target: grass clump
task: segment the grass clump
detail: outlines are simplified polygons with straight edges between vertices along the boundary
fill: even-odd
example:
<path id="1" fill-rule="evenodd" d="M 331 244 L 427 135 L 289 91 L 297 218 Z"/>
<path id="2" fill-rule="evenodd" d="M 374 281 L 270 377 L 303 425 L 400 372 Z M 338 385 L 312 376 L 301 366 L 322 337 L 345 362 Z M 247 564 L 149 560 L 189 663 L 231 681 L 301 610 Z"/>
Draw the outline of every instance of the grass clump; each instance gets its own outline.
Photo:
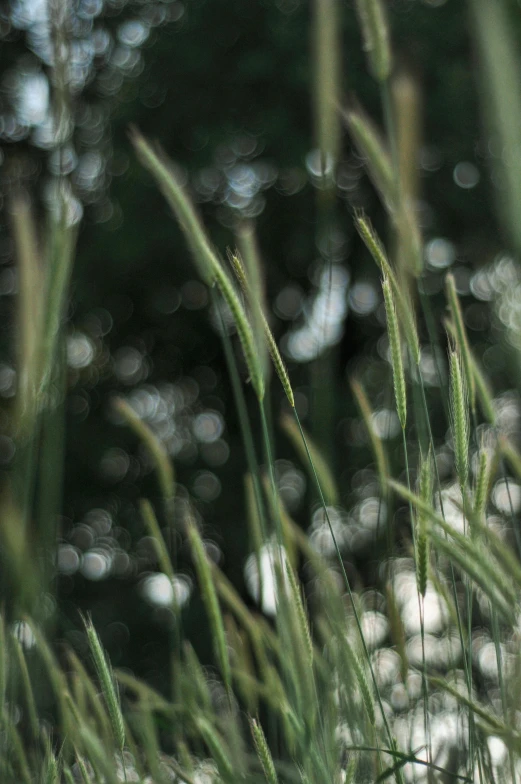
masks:
<path id="1" fill-rule="evenodd" d="M 19 394 L 14 411 L 21 455 L 14 481 L 3 499 L 2 549 L 7 556 L 14 600 L 0 615 L 0 778 L 7 782 L 142 782 L 320 784 L 327 782 L 515 782 L 521 771 L 519 616 L 521 589 L 521 566 L 511 540 L 516 536 L 521 458 L 512 433 L 503 432 L 500 407 L 476 358 L 454 275 L 446 276 L 447 339 L 433 328 L 421 234 L 412 203 L 414 172 L 404 176 L 403 139 L 406 78 L 393 86 L 393 57 L 384 2 L 356 0 L 363 42 L 382 101 L 383 131 L 353 101 L 342 116 L 389 218 L 389 253 L 363 211 L 354 211 L 354 227 L 380 270 L 383 301 L 374 318 L 387 335 L 380 345 L 389 389 L 377 390 L 367 362 L 356 365 L 349 403 L 361 416 L 342 418 L 352 443 L 370 448 L 373 463 L 347 488 L 347 468 L 333 464 L 321 431 L 302 426 L 298 391 L 270 326 L 260 255 L 251 223 L 235 227 L 239 250 L 228 253 L 235 281 L 220 258 L 174 165 L 135 129 L 129 133 L 136 154 L 165 197 L 181 227 L 202 282 L 209 287 L 218 314 L 225 303 L 233 320 L 254 396 L 252 409 L 227 330 L 220 331 L 245 448 L 245 501 L 252 554 L 252 602 L 248 603 L 220 565 L 211 560 L 193 498 L 179 485 L 167 447 L 125 398 L 117 398 L 112 407 L 148 453 L 158 478 L 162 507 L 146 497 L 134 503 L 152 546 L 155 573 L 165 588 L 167 674 L 156 688 L 124 668 L 114 671 L 91 618 L 84 621 L 84 651 L 56 646 L 37 600 L 54 580 L 56 482 L 46 484 L 55 462 L 59 474 L 64 463 L 51 437 L 54 409 L 52 389 L 64 389 L 64 316 L 75 237 L 62 208 L 49 229 L 47 266 L 42 274 L 35 223 L 26 199 L 16 196 L 14 230 L 20 265 Z M 339 34 L 335 2 L 316 2 L 314 16 L 315 130 L 321 165 L 320 231 L 333 225 L 336 168 L 340 161 Z M 204 609 L 214 671 L 185 636 L 178 554 L 188 554 Z M 308 511 L 313 521 L 307 531 L 292 515 L 291 495 L 276 474 L 279 425 L 309 475 Z M 474 4 L 481 46 L 497 49 L 502 18 L 488 12 L 481 1 Z M 34 550 L 45 565 L 25 581 L 23 565 Z M 333 352 L 313 365 L 312 377 L 326 376 Z M 277 398 L 270 385 L 269 354 L 282 388 Z M 511 142 L 512 119 L 502 118 L 502 135 Z M 89 652 L 95 678 L 81 659 Z M 357 552 L 365 557 L 365 572 L 358 568 Z M 434 411 L 447 408 L 440 426 Z M 478 691 L 476 668 L 485 673 Z M 437 368 L 429 376 L 429 355 Z M 510 181 L 506 196 L 515 204 Z M 489 58 L 485 65 L 498 80 Z"/>

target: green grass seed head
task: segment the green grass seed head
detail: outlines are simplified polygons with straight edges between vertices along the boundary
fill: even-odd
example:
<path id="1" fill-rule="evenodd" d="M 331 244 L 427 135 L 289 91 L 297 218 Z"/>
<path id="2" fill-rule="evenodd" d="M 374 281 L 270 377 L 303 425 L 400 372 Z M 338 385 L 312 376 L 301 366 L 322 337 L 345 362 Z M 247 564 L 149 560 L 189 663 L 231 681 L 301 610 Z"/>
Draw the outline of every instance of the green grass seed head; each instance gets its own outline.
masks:
<path id="1" fill-rule="evenodd" d="M 250 303 L 250 307 L 253 314 L 257 311 L 259 319 L 255 319 L 260 322 L 260 328 L 263 334 L 262 341 L 262 346 L 259 346 L 259 340 L 257 338 L 258 349 L 257 356 L 261 356 L 265 341 L 275 369 L 290 405 L 294 407 L 294 396 L 288 372 L 279 350 L 271 329 L 263 312 L 259 307 L 257 296 L 250 283 L 245 268 L 239 255 L 237 252 L 230 252 L 229 257 L 230 263 L 243 292 Z"/>
<path id="2" fill-rule="evenodd" d="M 370 178 L 383 199 L 388 210 L 393 214 L 397 205 L 397 179 L 394 172 L 390 155 L 380 134 L 374 124 L 359 107 L 351 107 L 343 112 L 343 117 L 359 154 L 364 158 Z"/>
<path id="3" fill-rule="evenodd" d="M 265 319 L 264 318 L 265 329 L 269 352 L 273 362 L 275 369 L 291 407 L 295 409 L 295 404 L 294 395 L 288 372 L 272 333 Z"/>
<path id="4" fill-rule="evenodd" d="M 384 276 L 382 287 L 384 295 L 392 367 L 397 413 L 402 429 L 405 429 L 407 414 L 406 385 L 403 364 L 401 338 L 400 333 L 393 295 L 388 277 Z"/>
<path id="5" fill-rule="evenodd" d="M 123 749 L 125 745 L 125 730 L 117 685 L 110 666 L 109 661 L 103 649 L 91 619 L 84 620 L 88 642 L 98 678 L 100 683 L 109 714 L 113 734 L 119 750 Z"/>
<path id="6" fill-rule="evenodd" d="M 473 371 L 471 355 L 460 302 L 458 296 L 454 276 L 449 273 L 446 278 L 446 289 L 449 306 L 452 317 L 457 345 L 462 362 L 471 410 L 475 413 L 476 393 L 475 375 Z"/>
<path id="7" fill-rule="evenodd" d="M 255 719 L 251 718 L 249 720 L 252 735 L 256 751 L 263 770 L 266 781 L 270 784 L 278 784 L 278 780 L 273 759 L 261 726 Z"/>
<path id="8" fill-rule="evenodd" d="M 246 271 L 239 253 L 228 248 L 227 253 L 228 259 L 237 280 L 244 295 L 248 297 L 248 283 L 246 273 Z"/>
<path id="9" fill-rule="evenodd" d="M 427 517 L 424 511 L 420 509 L 417 512 L 416 555 L 417 584 L 418 590 L 421 596 L 425 597 L 427 587 L 429 554 L 427 530 Z M 434 466 L 433 465 L 431 452 L 430 449 L 426 457 L 422 457 L 420 466 L 419 479 L 419 496 L 426 505 L 432 506 Z"/>
<path id="10" fill-rule="evenodd" d="M 202 280 L 209 285 L 216 282 L 232 314 L 241 343 L 252 382 L 257 395 L 261 400 L 264 395 L 264 378 L 257 356 L 256 347 L 251 328 L 241 303 L 230 280 L 209 241 L 200 220 L 190 199 L 173 170 L 171 163 L 163 153 L 155 151 L 135 127 L 130 130 L 130 137 L 140 160 L 152 175 L 174 212 L 189 244 Z"/>
<path id="11" fill-rule="evenodd" d="M 452 424 L 456 469 L 461 488 L 465 489 L 467 485 L 469 465 L 469 438 L 470 434 L 468 400 L 467 388 L 462 366 L 461 356 L 457 350 L 451 349 L 449 355 L 450 379 L 450 395 Z"/>
<path id="12" fill-rule="evenodd" d="M 354 217 L 354 221 L 356 229 L 382 274 L 388 278 L 390 282 L 401 327 L 415 363 L 419 365 L 421 352 L 414 311 L 408 296 L 404 293 L 390 264 L 383 244 L 370 221 L 362 210 L 356 210 Z"/>
<path id="13" fill-rule="evenodd" d="M 308 619 L 297 579 L 292 567 L 289 562 L 285 560 L 286 573 L 288 578 L 296 614 L 296 618 L 300 632 L 300 636 L 305 644 L 306 648 L 309 668 L 312 669 L 314 656 L 313 651 L 313 643 Z"/>
<path id="14" fill-rule="evenodd" d="M 253 387 L 259 400 L 263 399 L 265 391 L 265 383 L 261 363 L 259 362 L 256 344 L 251 326 L 245 313 L 244 308 L 228 275 L 219 262 L 215 268 L 215 279 L 223 297 L 231 313 L 236 326 Z"/>
<path id="15" fill-rule="evenodd" d="M 341 639 L 340 644 L 350 670 L 353 673 L 359 688 L 361 697 L 371 726 L 375 726 L 376 720 L 374 705 L 374 696 L 366 674 L 365 663 L 361 661 L 356 652 L 352 650 L 350 645 L 345 639 Z"/>
<path id="16" fill-rule="evenodd" d="M 172 209 L 178 221 L 193 255 L 199 274 L 204 282 L 211 285 L 215 277 L 215 253 L 207 237 L 200 219 L 171 162 L 159 147 L 153 147 L 133 125 L 129 132 L 130 139 L 142 164 L 150 173 Z"/>

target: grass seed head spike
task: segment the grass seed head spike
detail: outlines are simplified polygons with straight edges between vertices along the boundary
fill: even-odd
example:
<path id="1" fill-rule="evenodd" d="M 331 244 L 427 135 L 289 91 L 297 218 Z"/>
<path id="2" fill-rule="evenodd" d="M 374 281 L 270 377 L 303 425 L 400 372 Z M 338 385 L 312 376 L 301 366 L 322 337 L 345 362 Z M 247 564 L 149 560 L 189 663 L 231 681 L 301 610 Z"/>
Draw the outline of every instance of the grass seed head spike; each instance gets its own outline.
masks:
<path id="1" fill-rule="evenodd" d="M 258 346 L 259 353 L 262 358 L 262 365 L 264 373 L 266 373 L 268 364 L 266 340 L 264 325 L 265 315 L 268 311 L 266 301 L 263 263 L 253 222 L 242 222 L 237 229 L 237 237 L 238 245 L 242 255 L 243 263 L 247 278 L 254 331 Z"/>
<path id="2" fill-rule="evenodd" d="M 379 131 L 361 108 L 355 106 L 343 111 L 343 117 L 359 154 L 363 157 L 371 180 L 383 199 L 387 211 L 393 216 L 398 205 L 396 177 L 393 168 L 391 158 Z"/>
<path id="3" fill-rule="evenodd" d="M 264 313 L 260 309 L 259 316 L 262 329 L 272 361 L 287 398 L 291 406 L 295 406 L 294 396 L 288 372 Z M 228 257 L 240 286 L 244 293 L 250 303 L 252 311 L 258 310 L 258 303 L 255 298 L 255 294 L 250 285 L 247 274 L 239 254 L 230 252 Z"/>
<path id="4" fill-rule="evenodd" d="M 250 727 L 256 751 L 264 773 L 264 775 L 268 784 L 278 784 L 278 780 L 273 759 L 261 726 L 255 719 L 250 718 Z"/>
<path id="5" fill-rule="evenodd" d="M 462 367 L 461 356 L 457 350 L 451 349 L 449 354 L 450 376 L 450 390 L 451 412 L 456 469 L 461 488 L 463 492 L 467 486 L 469 465 L 469 437 L 470 433 L 469 420 L 468 397 L 465 379 Z"/>
<path id="6" fill-rule="evenodd" d="M 256 345 L 252 329 L 240 300 L 228 275 L 218 261 L 215 270 L 217 284 L 225 301 L 229 308 L 235 323 L 252 383 L 259 400 L 263 400 L 265 389 L 264 378 L 258 358 Z"/>
<path id="7" fill-rule="evenodd" d="M 413 307 L 407 296 L 403 291 L 389 262 L 384 246 L 370 221 L 362 210 L 356 210 L 354 217 L 355 226 L 360 236 L 383 275 L 387 276 L 390 282 L 401 326 L 410 351 L 416 364 L 419 365 L 421 354 L 420 346 Z"/>
<path id="8" fill-rule="evenodd" d="M 281 355 L 270 327 L 265 316 L 254 289 L 250 283 L 249 279 L 241 259 L 238 253 L 229 253 L 230 262 L 240 285 L 249 302 L 253 314 L 257 314 L 256 322 L 259 321 L 262 334 L 262 341 L 257 338 L 259 362 L 263 366 L 263 361 L 264 347 L 266 344 L 276 372 L 282 385 L 287 398 L 292 408 L 295 405 L 293 392 L 287 369 Z"/>
<path id="9" fill-rule="evenodd" d="M 472 412 L 475 412 L 476 397 L 475 380 L 475 376 L 472 365 L 472 359 L 470 351 L 466 329 L 464 323 L 461 307 L 456 288 L 455 280 L 453 275 L 449 273 L 446 278 L 446 286 L 447 296 L 454 326 L 457 347 L 462 360 L 462 364 L 465 374 L 465 380 L 469 396 L 469 400 Z"/>
<path id="10" fill-rule="evenodd" d="M 119 750 L 123 750 L 125 743 L 125 730 L 117 685 L 108 660 L 93 624 L 90 619 L 84 619 L 84 623 L 90 650 L 92 655 L 97 675 L 101 685 L 103 694 L 107 707 L 115 740 L 118 746 Z"/>
<path id="11" fill-rule="evenodd" d="M 283 388 L 289 403 L 292 408 L 295 408 L 295 403 L 293 390 L 287 369 L 281 355 L 274 337 L 268 324 L 264 317 L 264 326 L 268 345 L 268 349 L 274 365 L 275 369 Z"/>
<path id="12" fill-rule="evenodd" d="M 251 327 L 236 292 L 217 255 L 210 245 L 201 223 L 189 198 L 172 169 L 171 164 L 162 153 L 157 153 L 136 129 L 132 128 L 130 132 L 130 138 L 142 163 L 150 172 L 172 208 L 185 234 L 188 243 L 191 248 L 201 277 L 206 284 L 211 285 L 216 282 L 233 316 L 248 368 L 252 384 L 259 399 L 264 397 L 264 379 L 257 355 L 256 346 Z"/>
<path id="13" fill-rule="evenodd" d="M 248 295 L 248 284 L 245 267 L 239 254 L 237 251 L 231 251 L 228 247 L 227 254 L 228 258 L 233 271 L 243 293 L 247 297 Z"/>
<path id="14" fill-rule="evenodd" d="M 202 223 L 171 162 L 159 147 L 154 148 L 133 125 L 129 131 L 129 137 L 143 166 L 150 172 L 174 213 L 182 229 L 188 244 L 193 254 L 198 271 L 203 281 L 209 285 L 214 282 L 216 256 L 205 233 Z"/>
<path id="15" fill-rule="evenodd" d="M 228 250 L 228 257 L 240 286 L 247 300 L 254 338 L 256 342 L 258 361 L 261 367 L 263 377 L 267 378 L 268 368 L 268 354 L 264 322 L 266 309 L 264 291 L 264 285 L 260 257 L 253 225 L 244 223 L 237 229 L 237 239 L 241 252 Z"/>
<path id="16" fill-rule="evenodd" d="M 342 656 L 346 661 L 348 667 L 348 671 L 353 673 L 359 688 L 363 703 L 370 722 L 371 726 L 375 726 L 376 719 L 374 705 L 374 696 L 366 674 L 365 665 L 360 659 L 356 652 L 352 649 L 347 639 L 339 639 L 340 645 L 340 651 Z"/>
<path id="17" fill-rule="evenodd" d="M 364 48 L 367 54 L 370 72 L 377 81 L 381 83 L 386 81 L 390 76 L 392 65 L 392 58 L 389 29 L 384 2 L 380 0 L 356 0 L 356 8 L 362 33 Z"/>
<path id="18" fill-rule="evenodd" d="M 354 222 L 358 232 L 379 268 L 381 272 L 389 275 L 390 267 L 385 250 L 381 241 L 367 216 L 363 210 L 357 209 L 354 214 Z"/>
<path id="19" fill-rule="evenodd" d="M 403 431 L 406 426 L 407 411 L 406 388 L 402 354 L 402 347 L 400 333 L 393 295 L 388 277 L 384 276 L 382 287 L 384 295 L 391 357 L 396 404 L 398 416 Z"/>
<path id="20" fill-rule="evenodd" d="M 314 656 L 313 653 L 313 643 L 308 619 L 296 576 L 290 563 L 286 560 L 285 562 L 286 572 L 289 582 L 296 610 L 296 617 L 300 631 L 300 635 L 305 644 L 307 649 L 308 663 L 309 668 L 312 669 Z"/>
<path id="21" fill-rule="evenodd" d="M 218 662 L 226 689 L 231 694 L 231 669 L 222 615 L 218 600 L 211 569 L 201 536 L 191 515 L 187 521 L 187 533 L 191 548 L 195 567 L 203 601 L 207 613 L 212 635 L 215 655 Z"/>
<path id="22" fill-rule="evenodd" d="M 432 542 L 450 558 L 474 580 L 507 620 L 512 619 L 513 615 L 513 607 L 517 604 L 516 590 L 496 561 L 489 552 L 466 535 L 461 533 L 436 512 L 418 496 L 410 491 L 403 485 L 393 480 L 389 480 L 389 486 L 395 490 L 401 498 L 411 503 L 417 509 L 425 513 L 429 521 L 427 533 Z"/>
<path id="23" fill-rule="evenodd" d="M 417 510 L 416 558 L 417 582 L 418 591 L 421 596 L 425 597 L 427 588 L 429 552 L 428 547 L 427 524 L 427 515 L 421 510 Z M 430 448 L 427 456 L 421 459 L 419 478 L 419 496 L 426 505 L 432 505 L 433 487 L 433 466 Z"/>

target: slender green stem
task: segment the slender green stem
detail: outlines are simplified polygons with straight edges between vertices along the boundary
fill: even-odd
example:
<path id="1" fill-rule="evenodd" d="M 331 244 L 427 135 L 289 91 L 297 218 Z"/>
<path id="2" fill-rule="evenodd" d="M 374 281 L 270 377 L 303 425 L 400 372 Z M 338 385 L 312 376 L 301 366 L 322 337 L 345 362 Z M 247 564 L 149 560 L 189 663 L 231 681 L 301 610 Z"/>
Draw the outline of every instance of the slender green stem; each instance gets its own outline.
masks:
<path id="1" fill-rule="evenodd" d="M 393 746 L 394 742 L 389 723 L 383 705 L 378 684 L 369 652 L 362 628 L 360 619 L 343 560 L 330 518 L 324 496 L 322 490 L 307 444 L 305 437 L 296 408 L 295 407 L 294 413 L 312 470 L 319 495 L 329 529 L 338 561 L 340 566 L 345 586 L 347 590 L 365 657 L 367 661 L 378 702 L 384 726 L 389 739 L 390 745 Z"/>
<path id="2" fill-rule="evenodd" d="M 221 330 L 221 336 L 227 368 L 232 387 L 232 391 L 237 412 L 249 471 L 252 477 L 254 492 L 264 536 L 266 535 L 265 524 L 266 516 L 260 481 L 260 470 L 255 451 L 253 435 L 241 381 L 238 371 L 231 343 L 222 314 L 219 299 L 215 287 L 211 287 L 211 294 L 214 307 L 220 318 Z"/>
<path id="3" fill-rule="evenodd" d="M 417 289 L 419 293 L 420 301 L 429 339 L 429 343 L 436 370 L 436 374 L 446 421 L 450 423 L 450 414 L 448 401 L 446 391 L 446 384 L 444 380 L 439 361 L 440 347 L 440 343 L 437 335 L 436 324 L 432 312 L 428 296 L 424 292 L 420 281 L 418 281 Z"/>
<path id="4" fill-rule="evenodd" d="M 451 561 L 450 568 L 451 584 L 457 620 L 458 631 L 463 661 L 463 665 L 469 699 L 471 698 L 472 690 L 472 677 L 464 640 L 461 616 L 456 585 L 456 580 L 453 565 Z M 421 395 L 428 432 L 430 445 L 432 452 L 441 517 L 445 520 L 445 513 L 438 466 L 437 463 L 432 430 L 426 397 L 424 383 L 419 366 L 417 370 L 420 382 Z M 474 725 L 472 709 L 469 706 L 469 746 L 470 744 L 470 737 L 473 732 Z"/>
<path id="5" fill-rule="evenodd" d="M 417 590 L 418 605 L 420 621 L 420 629 L 422 656 L 422 681 L 424 724 L 425 735 L 427 742 L 427 751 L 429 760 L 432 761 L 432 746 L 429 727 L 428 698 L 428 690 L 426 672 L 425 641 L 425 635 L 423 598 Z M 402 441 L 408 490 L 411 492 L 410 471 L 409 466 L 407 444 L 405 428 L 402 428 Z M 415 524 L 413 507 L 411 501 L 409 501 L 409 512 L 414 553 L 417 554 Z"/>

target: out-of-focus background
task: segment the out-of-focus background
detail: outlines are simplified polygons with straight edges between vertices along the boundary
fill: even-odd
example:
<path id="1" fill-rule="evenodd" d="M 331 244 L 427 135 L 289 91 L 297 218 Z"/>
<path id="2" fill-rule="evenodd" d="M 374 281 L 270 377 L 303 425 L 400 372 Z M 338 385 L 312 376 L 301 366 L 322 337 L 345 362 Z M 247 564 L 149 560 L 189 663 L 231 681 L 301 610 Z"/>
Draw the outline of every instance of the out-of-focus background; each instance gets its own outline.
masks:
<path id="1" fill-rule="evenodd" d="M 0 9 L 0 198 L 4 209 L 0 227 L 0 468 L 9 473 L 17 456 L 9 425 L 17 382 L 14 351 L 18 279 L 13 250 L 10 196 L 23 186 L 42 222 L 54 203 L 57 178 L 67 174 L 69 219 L 78 229 L 78 249 L 73 272 L 68 326 L 65 473 L 58 554 L 57 623 L 60 636 L 79 649 L 86 643 L 78 627 L 78 609 L 91 612 L 115 667 L 128 667 L 160 686 L 171 626 L 171 583 L 158 571 L 155 551 L 137 509 L 138 498 L 160 496 L 149 457 L 110 405 L 114 394 L 122 395 L 163 440 L 175 463 L 179 504 L 189 493 L 202 517 L 210 553 L 247 597 L 249 551 L 243 497 L 244 452 L 219 338 L 220 323 L 169 208 L 135 157 L 126 133 L 131 123 L 160 144 L 176 163 L 199 208 L 210 236 L 224 258 L 239 223 L 254 220 L 264 267 L 270 321 L 290 371 L 302 420 L 340 476 L 339 533 L 358 585 L 371 586 L 378 567 L 375 528 L 382 514 L 368 440 L 350 393 L 348 380 L 355 372 L 362 377 L 375 408 L 374 421 L 400 466 L 400 430 L 393 403 L 379 274 L 352 226 L 353 210 L 363 208 L 384 233 L 383 210 L 346 131 L 325 233 L 321 216 L 325 201 L 313 122 L 312 9 L 305 0 L 159 0 L 77 0 L 59 7 L 66 15 L 71 127 L 58 155 L 50 97 L 49 69 L 52 46 L 46 0 L 13 0 Z M 388 4 L 398 72 L 414 95 L 418 142 L 413 168 L 418 172 L 416 209 L 425 240 L 425 271 L 421 284 L 440 323 L 443 316 L 443 278 L 449 267 L 454 273 L 473 347 L 499 390 L 515 387 L 519 370 L 510 363 L 504 320 L 520 318 L 514 302 L 500 309 L 518 280 L 495 216 L 490 160 L 502 155 L 482 126 L 477 79 L 477 53 L 466 4 L 452 0 L 395 0 Z M 368 74 L 355 13 L 351 2 L 339 3 L 342 101 L 347 106 L 355 93 L 375 122 L 382 122 L 378 87 Z M 289 510 L 320 546 L 321 513 L 310 513 L 307 473 L 277 425 L 285 396 L 275 383 L 271 402 L 277 447 L 277 481 Z M 192 596 L 193 578 L 181 545 L 177 588 L 186 630 L 205 660 L 209 646 L 199 598 Z M 422 362 L 441 454 L 445 434 L 432 355 L 426 349 Z M 519 413 L 512 393 L 503 396 L 505 421 L 515 428 Z M 512 20 L 519 19 L 519 7 L 512 3 Z"/>

